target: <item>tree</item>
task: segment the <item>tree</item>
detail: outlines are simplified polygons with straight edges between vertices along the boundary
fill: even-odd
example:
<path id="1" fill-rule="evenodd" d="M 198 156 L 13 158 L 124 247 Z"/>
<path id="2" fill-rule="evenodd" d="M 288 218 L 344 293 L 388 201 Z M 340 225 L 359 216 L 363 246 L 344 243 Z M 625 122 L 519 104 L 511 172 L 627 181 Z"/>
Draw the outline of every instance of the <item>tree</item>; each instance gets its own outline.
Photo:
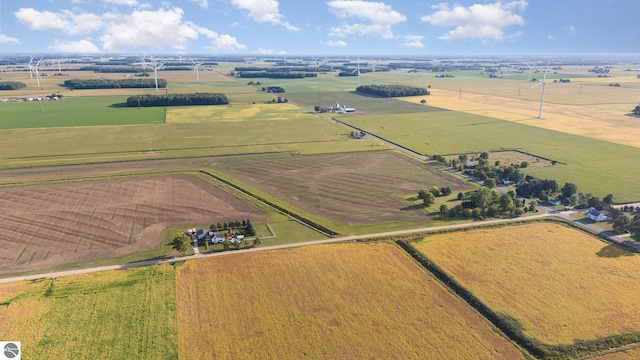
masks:
<path id="1" fill-rule="evenodd" d="M 321 106 L 316 105 L 314 108 L 315 112 L 319 112 L 321 108 L 319 107 Z"/>
<path id="2" fill-rule="evenodd" d="M 489 158 L 489 153 L 487 152 L 483 152 L 480 154 L 480 158 L 482 159 L 486 159 L 485 160 Z"/>
<path id="3" fill-rule="evenodd" d="M 261 240 L 260 237 L 256 237 L 254 241 L 254 247 L 257 246 L 261 244 Z"/>
<path id="4" fill-rule="evenodd" d="M 441 195 L 440 190 L 437 186 L 434 186 L 429 192 L 435 197 L 439 197 Z"/>
<path id="5" fill-rule="evenodd" d="M 444 215 L 448 212 L 448 206 L 445 204 L 441 204 L 443 205 L 440 205 L 439 209 L 441 214 Z"/>
<path id="6" fill-rule="evenodd" d="M 423 99 L 419 102 L 424 105 L 426 104 L 426 100 L 424 99 Z"/>
<path id="7" fill-rule="evenodd" d="M 435 200 L 435 196 L 431 193 L 430 192 L 426 192 L 424 195 L 424 197 L 422 198 L 424 206 L 427 207 L 428 207 L 434 204 Z"/>
<path id="8" fill-rule="evenodd" d="M 613 194 L 607 194 L 602 200 L 602 202 L 608 205 L 611 205 L 613 202 Z"/>
<path id="9" fill-rule="evenodd" d="M 617 231 L 618 232 L 625 232 L 631 229 L 632 225 L 633 225 L 632 220 L 629 216 L 625 214 L 621 214 L 621 215 L 617 217 L 612 226 L 613 230 Z"/>
<path id="10" fill-rule="evenodd" d="M 245 235 L 251 236 L 255 236 L 256 234 L 256 232 L 250 220 L 247 220 L 247 221 L 245 229 Z"/>
<path id="11" fill-rule="evenodd" d="M 205 241 L 204 246 L 204 250 L 207 251 L 209 250 L 209 242 L 207 241 Z"/>
<path id="12" fill-rule="evenodd" d="M 496 182 L 495 179 L 491 178 L 484 180 L 484 186 L 486 186 L 488 188 L 492 188 L 496 186 Z"/>
<path id="13" fill-rule="evenodd" d="M 175 237 L 172 243 L 172 248 L 176 250 L 176 251 L 183 252 L 184 255 L 188 249 L 192 240 L 187 236 L 184 234 L 182 234 L 176 237 Z"/>
<path id="14" fill-rule="evenodd" d="M 527 168 L 529 164 L 527 161 L 523 161 L 522 163 L 521 161 L 520 168 Z"/>
<path id="15" fill-rule="evenodd" d="M 577 193 L 577 185 L 570 183 L 566 182 L 563 187 L 560 189 L 563 197 L 568 198 Z M 577 202 L 577 198 L 576 196 L 576 200 Z M 571 205 L 574 206 L 576 205 Z"/>
<path id="16" fill-rule="evenodd" d="M 447 196 L 451 194 L 452 192 L 451 188 L 447 186 L 445 187 L 440 188 L 440 192 L 442 196 Z"/>
<path id="17" fill-rule="evenodd" d="M 229 239 L 226 238 L 226 236 L 225 236 L 225 240 L 223 242 L 223 246 L 224 250 L 229 250 L 230 248 L 230 244 L 231 244 L 229 240 Z"/>
<path id="18" fill-rule="evenodd" d="M 640 105 L 639 105 L 635 107 L 633 111 L 633 114 L 636 115 L 640 115 Z"/>

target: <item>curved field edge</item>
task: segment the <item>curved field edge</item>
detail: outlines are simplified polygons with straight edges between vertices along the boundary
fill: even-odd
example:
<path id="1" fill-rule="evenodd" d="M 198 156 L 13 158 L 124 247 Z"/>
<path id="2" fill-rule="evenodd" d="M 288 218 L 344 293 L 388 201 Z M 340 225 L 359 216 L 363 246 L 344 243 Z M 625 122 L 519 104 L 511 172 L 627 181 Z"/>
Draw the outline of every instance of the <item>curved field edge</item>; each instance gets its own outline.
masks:
<path id="1" fill-rule="evenodd" d="M 177 272 L 177 294 L 179 333 L 179 356 L 192 359 L 225 358 L 271 358 L 274 354 L 283 359 L 295 359 L 307 356 L 314 358 L 447 358 L 510 359 L 523 358 L 522 353 L 475 312 L 450 293 L 392 243 L 342 243 L 311 246 L 294 249 L 232 255 L 187 262 Z"/>
<path id="2" fill-rule="evenodd" d="M 546 344 L 525 334 L 522 324 L 516 319 L 504 313 L 496 311 L 461 283 L 439 264 L 435 262 L 416 247 L 416 243 L 420 242 L 424 237 L 413 235 L 395 241 L 404 250 L 445 285 L 464 300 L 503 332 L 511 339 L 537 358 L 548 359 L 567 359 L 595 355 L 593 354 L 615 352 L 618 347 L 623 352 L 629 345 L 636 346 L 640 343 L 640 331 L 632 331 L 608 336 L 604 336 L 589 340 L 574 340 L 572 344 L 552 345 Z M 535 223 L 548 223 L 564 225 L 577 231 L 582 231 L 586 234 L 593 236 L 590 232 L 563 221 L 546 219 L 542 220 L 518 222 L 517 225 L 525 225 Z M 609 254 L 629 254 L 626 250 L 614 245 L 606 245 L 604 249 Z M 427 236 L 434 236 L 440 234 L 463 234 L 468 230 L 448 230 L 429 234 Z M 467 231 L 475 231 L 479 229 L 492 229 L 506 228 L 508 224 L 495 224 L 472 229 Z"/>

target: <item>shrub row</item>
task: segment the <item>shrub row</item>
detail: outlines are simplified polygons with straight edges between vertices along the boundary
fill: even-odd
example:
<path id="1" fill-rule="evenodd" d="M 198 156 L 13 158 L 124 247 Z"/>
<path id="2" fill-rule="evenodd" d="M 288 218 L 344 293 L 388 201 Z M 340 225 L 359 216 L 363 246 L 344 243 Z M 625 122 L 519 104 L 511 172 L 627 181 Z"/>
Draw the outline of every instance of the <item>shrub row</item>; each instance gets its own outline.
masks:
<path id="1" fill-rule="evenodd" d="M 223 105 L 228 104 L 228 99 L 225 94 L 209 93 L 196 93 L 194 94 L 173 94 L 151 95 L 140 95 L 130 96 L 127 100 L 127 107 L 133 107 L 174 106 L 197 105 Z"/>
<path id="2" fill-rule="evenodd" d="M 317 77 L 317 73 L 304 73 L 298 72 L 294 73 L 288 72 L 238 72 L 237 76 L 241 78 L 263 78 L 286 79 L 292 79 L 310 77 Z"/>
<path id="3" fill-rule="evenodd" d="M 70 89 L 102 89 L 125 88 L 155 88 L 155 79 L 131 78 L 126 79 L 121 79 L 117 80 L 111 79 L 72 79 L 64 81 L 64 86 Z M 167 81 L 163 79 L 157 79 L 158 88 L 167 88 Z"/>
<path id="4" fill-rule="evenodd" d="M 428 89 L 415 87 L 400 85 L 363 85 L 356 88 L 357 92 L 365 93 L 382 97 L 393 97 L 410 96 L 429 95 Z"/>
<path id="5" fill-rule="evenodd" d="M 26 87 L 26 84 L 25 84 L 21 82 L 0 82 L 0 90 L 17 90 Z"/>
<path id="6" fill-rule="evenodd" d="M 208 172 L 199 169 L 199 172 L 231 187 L 266 204 L 282 213 L 292 217 L 301 222 L 325 234 L 330 236 L 334 236 L 338 235 L 338 233 L 324 226 L 302 216 L 293 212 L 262 197 L 252 193 L 249 191 L 237 185 L 232 182 Z"/>
<path id="7" fill-rule="evenodd" d="M 640 342 L 640 336 L 639 332 L 618 335 L 586 341 L 576 340 L 573 344 L 553 346 L 541 344 L 525 336 L 517 323 L 505 316 L 497 313 L 482 302 L 474 295 L 451 277 L 437 265 L 420 252 L 406 240 L 397 240 L 396 243 L 413 258 L 444 284 L 453 291 L 505 334 L 513 341 L 525 349 L 535 357 L 543 359 L 568 359 L 585 356 L 591 354 Z"/>

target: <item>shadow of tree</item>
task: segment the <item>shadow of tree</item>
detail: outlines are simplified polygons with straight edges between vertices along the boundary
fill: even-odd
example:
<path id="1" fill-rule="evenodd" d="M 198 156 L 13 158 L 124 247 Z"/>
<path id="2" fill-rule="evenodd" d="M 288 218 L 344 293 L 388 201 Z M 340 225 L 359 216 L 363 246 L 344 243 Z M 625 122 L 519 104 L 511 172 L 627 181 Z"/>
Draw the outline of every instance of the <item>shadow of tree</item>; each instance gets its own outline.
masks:
<path id="1" fill-rule="evenodd" d="M 599 256 L 599 257 L 610 258 L 615 258 L 625 256 L 634 256 L 634 253 L 630 252 L 619 247 L 614 245 L 607 245 L 601 249 L 595 254 Z"/>

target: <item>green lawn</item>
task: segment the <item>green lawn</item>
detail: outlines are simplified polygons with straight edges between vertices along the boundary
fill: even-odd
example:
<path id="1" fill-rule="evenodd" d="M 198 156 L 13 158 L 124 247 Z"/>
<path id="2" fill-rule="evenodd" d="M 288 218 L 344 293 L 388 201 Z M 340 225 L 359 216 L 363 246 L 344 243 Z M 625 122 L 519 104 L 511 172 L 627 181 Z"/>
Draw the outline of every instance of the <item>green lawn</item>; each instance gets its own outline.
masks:
<path id="1" fill-rule="evenodd" d="M 524 172 L 541 178 L 555 179 L 558 183 L 571 182 L 577 184 L 581 192 L 590 192 L 599 197 L 612 193 L 616 202 L 627 202 L 640 200 L 640 168 L 637 164 L 637 160 L 640 156 L 640 149 L 599 140 L 572 135 L 502 120 L 458 112 L 434 112 L 426 113 L 377 116 L 338 116 L 341 120 L 424 154 L 448 154 L 475 153 L 508 149 L 515 149 L 562 163 L 555 166 L 526 169 Z"/>
<path id="2" fill-rule="evenodd" d="M 161 107 L 145 108 L 131 108 L 124 106 L 128 97 L 118 96 L 104 96 L 102 97 L 68 97 L 58 101 L 52 101 L 10 102 L 0 103 L 0 129 L 39 128 L 87 126 L 141 124 L 155 124 L 164 122 L 165 109 Z"/>

